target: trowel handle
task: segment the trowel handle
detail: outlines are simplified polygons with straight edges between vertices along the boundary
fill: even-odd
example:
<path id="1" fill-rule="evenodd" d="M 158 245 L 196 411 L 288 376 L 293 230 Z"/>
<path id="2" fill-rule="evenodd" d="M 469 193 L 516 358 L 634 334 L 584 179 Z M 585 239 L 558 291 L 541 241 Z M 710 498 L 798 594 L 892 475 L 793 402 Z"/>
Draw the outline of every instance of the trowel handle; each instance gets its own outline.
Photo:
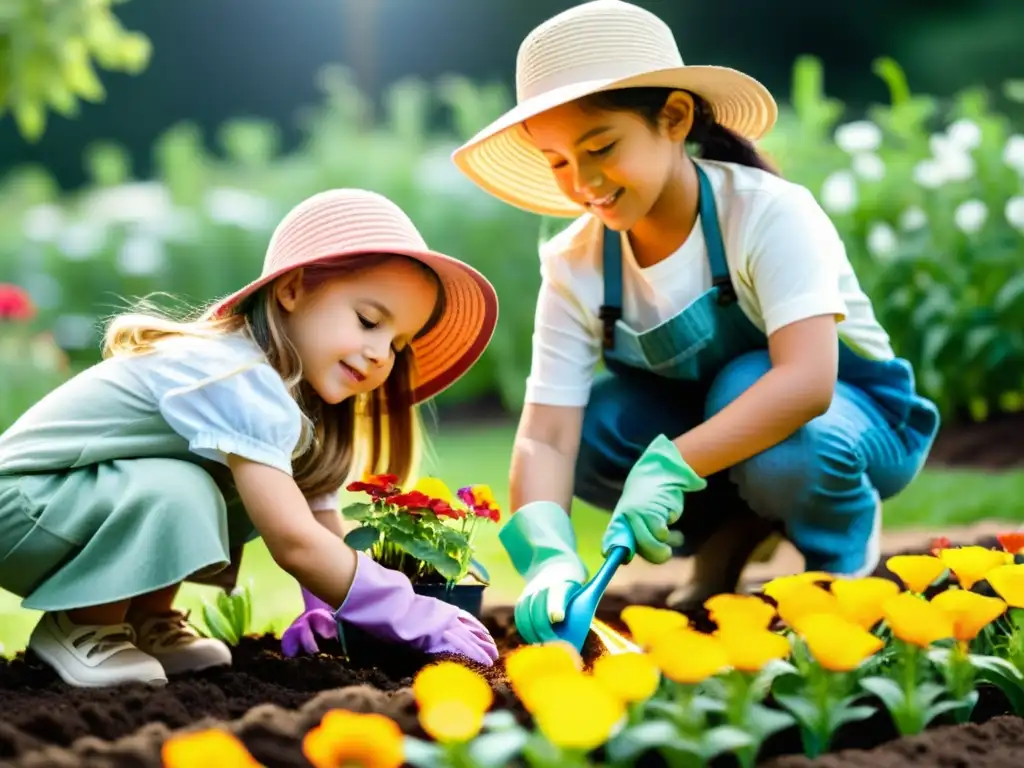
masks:
<path id="1" fill-rule="evenodd" d="M 596 591 L 599 593 L 603 593 L 613 577 L 617 569 L 629 557 L 629 551 L 626 547 L 616 546 L 610 550 L 604 562 L 593 578 L 588 583 L 585 588 L 588 591 Z"/>

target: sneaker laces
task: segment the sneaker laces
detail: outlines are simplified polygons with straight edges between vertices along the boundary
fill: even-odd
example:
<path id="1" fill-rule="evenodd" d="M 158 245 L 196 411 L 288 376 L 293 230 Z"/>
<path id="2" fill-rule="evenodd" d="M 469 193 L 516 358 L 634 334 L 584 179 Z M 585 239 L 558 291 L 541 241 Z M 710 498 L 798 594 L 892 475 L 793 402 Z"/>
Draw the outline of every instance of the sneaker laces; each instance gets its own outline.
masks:
<path id="1" fill-rule="evenodd" d="M 90 660 L 98 655 L 102 656 L 100 662 L 121 651 L 133 649 L 136 637 L 134 630 L 129 623 L 103 626 L 77 626 L 67 633 L 67 639 L 77 652 Z"/>
<path id="2" fill-rule="evenodd" d="M 165 613 L 150 617 L 143 621 L 140 628 L 140 635 L 147 644 L 163 648 L 175 646 L 184 642 L 191 642 L 199 636 L 189 622 L 191 611 L 184 612 L 172 610 Z"/>

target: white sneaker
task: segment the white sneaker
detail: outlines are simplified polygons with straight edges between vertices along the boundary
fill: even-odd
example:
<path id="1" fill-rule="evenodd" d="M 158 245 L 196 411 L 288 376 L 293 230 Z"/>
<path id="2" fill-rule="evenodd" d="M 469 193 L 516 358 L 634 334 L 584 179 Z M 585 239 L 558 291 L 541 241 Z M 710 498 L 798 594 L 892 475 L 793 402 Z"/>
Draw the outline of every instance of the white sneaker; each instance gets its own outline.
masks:
<path id="1" fill-rule="evenodd" d="M 167 674 L 176 674 L 199 671 L 213 667 L 232 665 L 232 655 L 228 646 L 220 640 L 201 636 L 188 622 L 188 614 L 173 610 L 165 614 L 143 617 L 134 620 L 130 613 L 129 618 L 135 627 L 138 637 L 138 646 L 160 662 Z"/>
<path id="2" fill-rule="evenodd" d="M 104 687 L 136 682 L 159 685 L 167 683 L 165 671 L 158 660 L 136 648 L 134 631 L 129 624 L 105 625 L 78 625 L 70 621 L 65 612 L 44 613 L 32 633 L 27 647 L 54 669 L 68 685 L 80 687 Z"/>
<path id="3" fill-rule="evenodd" d="M 880 538 L 882 529 L 883 503 L 876 492 L 876 505 L 872 529 L 866 547 L 866 552 L 864 565 L 852 574 L 836 574 L 839 576 L 849 578 L 862 578 L 872 574 L 881 560 L 881 542 Z"/>

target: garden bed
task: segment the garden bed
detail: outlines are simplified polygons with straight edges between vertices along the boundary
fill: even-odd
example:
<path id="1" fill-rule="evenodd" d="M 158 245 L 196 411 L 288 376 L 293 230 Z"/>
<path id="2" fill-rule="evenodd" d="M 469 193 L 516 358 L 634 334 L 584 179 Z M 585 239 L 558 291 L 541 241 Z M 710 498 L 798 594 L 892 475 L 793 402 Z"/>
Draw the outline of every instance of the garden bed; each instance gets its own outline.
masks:
<path id="1" fill-rule="evenodd" d="M 289 659 L 280 656 L 278 639 L 269 636 L 244 639 L 235 649 L 234 667 L 175 679 L 157 691 L 134 685 L 115 690 L 70 689 L 36 660 L 22 656 L 0 667 L 0 768 L 56 768 L 78 766 L 101 768 L 158 768 L 160 746 L 170 733 L 181 728 L 216 725 L 238 735 L 256 758 L 269 768 L 308 767 L 301 753 L 301 738 L 331 708 L 382 712 L 396 721 L 404 732 L 422 737 L 410 688 L 414 674 L 431 659 L 405 649 L 385 653 L 380 644 L 349 636 L 349 661 L 343 660 L 339 644 L 326 643 L 320 656 Z M 1019 765 L 1024 741 L 1024 720 L 1007 715 L 1008 703 L 995 688 L 984 688 L 970 725 L 935 727 L 916 737 L 899 739 L 884 710 L 867 721 L 844 727 L 835 742 L 833 753 L 812 761 L 803 757 L 795 729 L 775 735 L 764 746 L 759 764 L 776 768 L 828 768 L 928 766 L 971 766 L 975 768 L 1008 768 Z M 491 607 L 484 616 L 503 654 L 519 645 L 509 607 Z M 496 691 L 495 707 L 513 710 L 525 723 L 526 713 L 510 690 L 500 665 L 489 669 L 474 667 L 489 679 Z M 638 586 L 628 603 L 664 606 L 668 588 Z M 615 629 L 624 630 L 617 617 L 627 603 L 626 596 L 610 594 L 602 605 L 602 618 Z M 590 663 L 603 652 L 601 642 L 592 637 L 582 656 Z M 689 613 L 699 628 L 707 629 L 707 616 L 700 609 Z M 993 545 L 989 538 L 976 542 L 954 542 Z M 877 575 L 891 575 L 882 566 Z"/>

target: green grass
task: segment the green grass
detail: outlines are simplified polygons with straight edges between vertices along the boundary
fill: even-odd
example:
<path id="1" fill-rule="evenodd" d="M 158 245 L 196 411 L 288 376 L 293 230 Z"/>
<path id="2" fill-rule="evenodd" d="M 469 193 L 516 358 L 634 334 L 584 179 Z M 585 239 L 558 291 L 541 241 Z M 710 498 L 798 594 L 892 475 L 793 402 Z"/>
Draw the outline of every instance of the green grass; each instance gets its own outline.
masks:
<path id="1" fill-rule="evenodd" d="M 1024 472 L 990 474 L 973 471 L 927 470 L 899 497 L 886 503 L 886 528 L 913 527 L 932 527 L 938 536 L 946 526 L 967 524 L 980 519 L 1003 519 L 1019 521 L 1019 500 L 1024 497 Z M 503 509 L 507 507 L 507 478 L 513 434 L 513 426 L 484 426 L 449 430 L 434 440 L 435 459 L 428 468 L 453 488 L 473 483 L 489 483 Z M 297 614 L 302 604 L 296 582 L 274 564 L 261 541 L 251 543 L 244 556 L 241 581 L 252 580 L 254 591 L 254 628 L 282 631 Z M 478 543 L 479 558 L 491 574 L 493 591 L 512 598 L 522 584 L 496 538 L 497 525 L 482 528 Z M 0 591 L 0 640 L 8 655 L 23 646 L 39 614 L 19 608 L 19 598 Z M 599 563 L 599 541 L 607 516 L 602 512 L 578 503 L 572 513 L 583 558 L 592 569 Z M 203 599 L 213 595 L 212 588 L 186 584 L 179 599 L 180 607 L 193 610 L 198 622 Z"/>

